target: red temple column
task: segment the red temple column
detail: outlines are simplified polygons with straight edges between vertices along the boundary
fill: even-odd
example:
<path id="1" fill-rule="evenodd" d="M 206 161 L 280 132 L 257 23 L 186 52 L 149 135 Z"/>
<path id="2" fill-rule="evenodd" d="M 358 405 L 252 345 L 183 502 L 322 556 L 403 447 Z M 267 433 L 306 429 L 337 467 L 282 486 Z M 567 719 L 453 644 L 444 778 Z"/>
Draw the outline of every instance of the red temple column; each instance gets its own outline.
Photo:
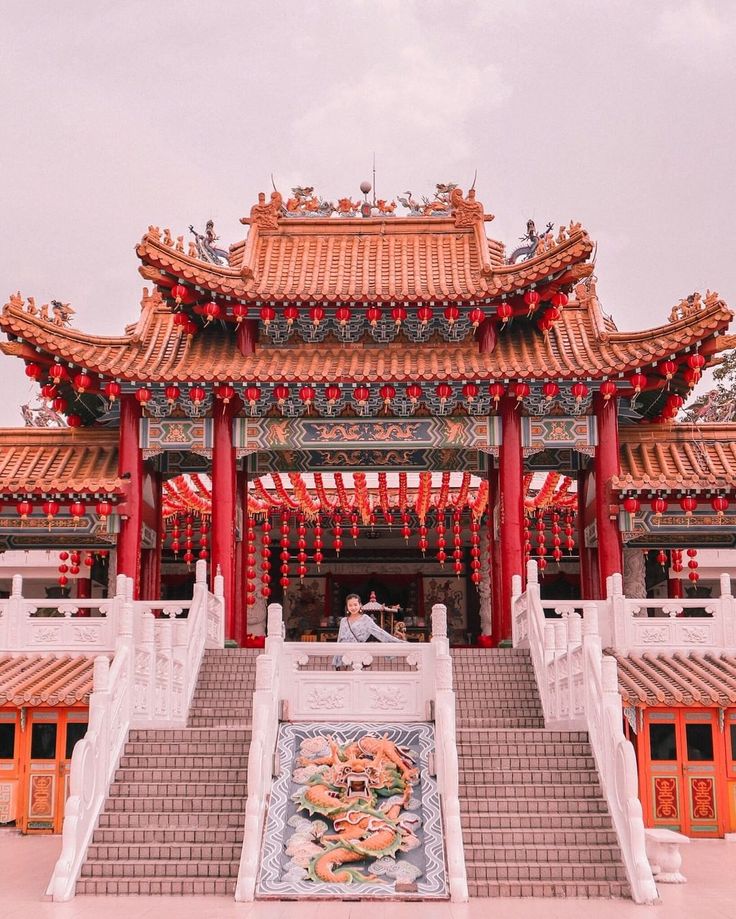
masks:
<path id="1" fill-rule="evenodd" d="M 500 615 L 502 602 L 500 594 L 501 572 L 499 568 L 500 560 L 498 542 L 495 529 L 495 511 L 498 500 L 498 490 L 499 471 L 492 464 L 488 472 L 488 516 L 487 520 L 488 538 L 489 566 L 491 613 L 491 632 L 493 643 L 497 644 L 497 638 L 501 633 L 502 625 Z M 488 459 L 492 463 L 492 457 Z"/>
<path id="2" fill-rule="evenodd" d="M 145 521 L 156 532 L 156 542 L 154 547 L 143 550 L 141 554 L 141 599 L 158 599 L 160 595 L 160 577 L 162 548 L 164 536 L 164 528 L 162 514 L 162 498 L 161 477 L 158 472 L 150 471 L 143 475 L 147 478 L 146 491 L 152 493 L 153 506 L 144 506 L 143 513 Z"/>
<path id="3" fill-rule="evenodd" d="M 91 598 L 91 579 L 87 577 L 78 577 L 76 580 L 76 599 L 87 599 Z"/>
<path id="4" fill-rule="evenodd" d="M 236 343 L 240 352 L 244 356 L 248 356 L 255 353 L 258 331 L 258 321 L 245 319 L 238 325 L 236 333 Z"/>
<path id="5" fill-rule="evenodd" d="M 517 402 L 509 397 L 504 397 L 501 406 L 502 428 L 502 441 L 499 454 L 499 533 L 501 560 L 500 609 L 498 614 L 499 630 L 494 636 L 494 643 L 511 638 L 511 614 L 512 576 L 518 574 L 524 578 L 523 527 L 524 510 L 523 505 L 523 457 L 521 439 L 521 417 Z"/>
<path id="6" fill-rule="evenodd" d="M 235 451 L 233 441 L 233 403 L 223 404 L 216 402 L 213 414 L 212 486 L 211 583 L 219 570 L 224 579 L 225 619 L 225 638 L 235 638 L 235 538 L 236 484 Z"/>
<path id="7" fill-rule="evenodd" d="M 617 407 L 617 400 L 615 396 L 606 400 L 596 392 L 593 402 L 597 423 L 598 444 L 595 451 L 595 506 L 598 541 L 599 592 L 604 593 L 606 588 L 606 579 L 613 574 L 623 572 L 622 542 L 616 514 L 611 518 L 611 478 L 619 474 L 620 466 Z"/>
<path id="8" fill-rule="evenodd" d="M 247 522 L 247 470 L 238 470 L 236 476 L 236 503 L 240 525 L 240 538 L 235 544 L 235 639 L 241 647 L 245 645 L 247 629 L 246 575 L 245 570 L 247 553 L 246 548 Z"/>
<path id="9" fill-rule="evenodd" d="M 140 566 L 141 554 L 143 465 L 140 447 L 140 405 L 132 394 L 123 394 L 120 400 L 120 416 L 118 472 L 126 487 L 125 513 L 121 519 L 120 531 L 117 542 L 117 572 L 133 579 L 133 595 L 137 600 L 140 596 Z"/>
<path id="10" fill-rule="evenodd" d="M 587 488 L 589 479 L 589 469 L 580 469 L 577 474 L 577 538 L 579 553 L 579 567 L 580 593 L 581 599 L 593 599 L 593 592 L 591 578 L 591 562 L 590 551 L 586 548 L 585 541 Z"/>

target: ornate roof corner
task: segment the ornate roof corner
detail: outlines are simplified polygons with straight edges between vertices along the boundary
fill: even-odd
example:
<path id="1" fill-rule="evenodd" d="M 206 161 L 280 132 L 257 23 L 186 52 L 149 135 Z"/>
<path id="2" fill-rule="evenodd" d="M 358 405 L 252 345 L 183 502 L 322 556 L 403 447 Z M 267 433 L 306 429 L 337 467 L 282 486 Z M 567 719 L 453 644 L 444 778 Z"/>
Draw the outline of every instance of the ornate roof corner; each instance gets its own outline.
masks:
<path id="1" fill-rule="evenodd" d="M 696 291 L 679 301 L 672 309 L 668 317 L 669 323 L 676 323 L 690 318 L 700 313 L 720 308 L 728 310 L 726 303 L 717 292 L 708 289 L 704 298 L 701 293 Z"/>
<path id="2" fill-rule="evenodd" d="M 243 224 L 249 224 L 254 227 L 261 227 L 265 229 L 278 229 L 278 220 L 282 210 L 283 202 L 283 197 L 278 191 L 274 190 L 271 194 L 269 202 L 266 202 L 266 196 L 264 192 L 260 192 L 258 196 L 258 202 L 252 206 L 249 218 L 242 217 L 240 221 Z"/>

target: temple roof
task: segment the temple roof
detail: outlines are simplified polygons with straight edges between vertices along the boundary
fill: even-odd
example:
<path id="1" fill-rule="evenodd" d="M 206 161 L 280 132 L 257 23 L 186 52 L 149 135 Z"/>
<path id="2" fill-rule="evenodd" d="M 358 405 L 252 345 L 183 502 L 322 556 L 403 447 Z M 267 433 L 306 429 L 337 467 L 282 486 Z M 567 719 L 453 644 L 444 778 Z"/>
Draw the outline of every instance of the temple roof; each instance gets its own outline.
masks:
<path id="1" fill-rule="evenodd" d="M 458 343 L 439 341 L 408 347 L 406 342 L 365 343 L 350 347 L 340 343 L 307 344 L 300 341 L 282 346 L 258 345 L 255 354 L 243 356 L 235 345 L 235 333 L 215 322 L 192 337 L 185 334 L 159 296 L 145 292 L 139 321 L 126 329 L 126 336 L 104 338 L 60 327 L 24 310 L 22 301 L 16 298 L 7 303 L 0 317 L 0 326 L 8 335 L 22 340 L 0 344 L 0 350 L 33 361 L 39 358 L 36 348 L 79 367 L 114 378 L 141 382 L 212 381 L 235 382 L 335 382 L 443 380 L 564 379 L 572 380 L 614 378 L 699 345 L 726 329 L 733 315 L 721 300 L 713 299 L 696 312 L 662 326 L 638 332 L 617 332 L 606 322 L 595 294 L 569 302 L 548 334 L 540 332 L 534 323 L 520 316 L 499 330 L 496 348 L 483 355 L 472 337 Z"/>
<path id="2" fill-rule="evenodd" d="M 48 429 L 27 427 L 16 429 L 0 429 L 0 493 L 96 492 L 108 494 L 122 493 L 122 483 L 117 474 L 118 458 L 118 435 L 116 430 L 96 429 L 75 429 L 58 428 Z"/>
<path id="3" fill-rule="evenodd" d="M 135 250 L 144 265 L 141 271 L 145 278 L 160 283 L 164 274 L 219 294 L 243 300 L 313 302 L 461 301 L 496 298 L 561 274 L 590 256 L 594 247 L 587 233 L 579 224 L 561 230 L 557 240 L 541 246 L 531 260 L 505 265 L 503 243 L 486 238 L 482 216 L 466 221 L 452 216 L 436 217 L 274 219 L 269 227 L 252 220 L 247 239 L 231 247 L 228 266 L 216 265 L 187 254 L 152 227 Z"/>
<path id="4" fill-rule="evenodd" d="M 663 489 L 697 491 L 736 487 L 736 424 L 694 424 L 674 423 L 669 425 L 639 426 L 620 429 L 621 474 L 612 479 L 612 486 L 618 490 L 644 490 Z"/>
<path id="5" fill-rule="evenodd" d="M 1 654 L 0 659 L 0 706 L 52 706 L 88 704 L 93 687 L 93 669 L 95 656 L 75 656 L 67 655 L 55 656 L 47 654 L 17 655 Z"/>
<path id="6" fill-rule="evenodd" d="M 724 653 L 649 653 L 625 655 L 606 649 L 617 660 L 619 689 L 625 704 L 640 706 L 683 706 L 729 707 L 736 704 L 736 656 Z"/>

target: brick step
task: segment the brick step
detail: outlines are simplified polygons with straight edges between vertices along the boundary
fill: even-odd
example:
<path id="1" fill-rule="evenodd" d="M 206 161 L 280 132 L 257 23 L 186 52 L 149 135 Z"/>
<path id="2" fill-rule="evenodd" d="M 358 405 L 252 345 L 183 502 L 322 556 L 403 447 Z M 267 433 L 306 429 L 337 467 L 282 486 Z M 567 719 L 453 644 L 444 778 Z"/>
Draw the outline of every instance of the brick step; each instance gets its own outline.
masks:
<path id="1" fill-rule="evenodd" d="M 105 810 L 110 811 L 148 814 L 153 813 L 196 813 L 233 812 L 243 815 L 245 810 L 245 795 L 239 796 L 230 796 L 225 795 L 204 798 L 187 796 L 177 797 L 137 796 L 133 797 L 111 796 L 106 799 Z"/>
<path id="2" fill-rule="evenodd" d="M 166 879 L 156 878 L 118 877 L 116 878 L 82 878 L 77 881 L 76 893 L 80 895 L 97 895 L 120 896 L 131 895 L 154 896 L 158 895 L 173 896 L 207 895 L 212 896 L 233 896 L 238 878 L 174 878 Z"/>
<path id="3" fill-rule="evenodd" d="M 563 813 L 559 812 L 545 813 L 540 812 L 488 813 L 461 813 L 461 823 L 464 831 L 483 830 L 490 840 L 490 833 L 516 831 L 522 832 L 528 835 L 538 831 L 551 831 L 554 835 L 571 829 L 588 831 L 605 830 L 612 830 L 612 822 L 607 810 L 599 812 L 579 813 Z"/>
<path id="4" fill-rule="evenodd" d="M 565 797 L 554 799 L 546 799 L 530 797 L 511 797 L 462 795 L 461 808 L 467 814 L 517 814 L 526 815 L 547 814 L 551 815 L 562 814 L 608 814 L 606 802 L 600 797 Z"/>
<path id="5" fill-rule="evenodd" d="M 252 716 L 252 705 L 248 703 L 218 705 L 215 700 L 208 699 L 197 704 L 192 705 L 190 712 L 200 716 L 213 716 L 217 715 L 238 716 Z"/>
<path id="6" fill-rule="evenodd" d="M 630 890 L 627 883 L 609 881 L 591 882 L 511 881 L 494 882 L 474 880 L 468 880 L 468 895 L 474 898 L 519 897 L 552 898 L 630 898 Z"/>
<path id="7" fill-rule="evenodd" d="M 463 840 L 466 847 L 499 847 L 559 846 L 615 846 L 618 857 L 618 841 L 614 830 L 585 828 L 564 830 L 555 828 L 554 832 L 549 829 L 532 829 L 528 828 L 508 829 L 496 829 L 495 821 L 490 829 L 486 818 L 484 827 L 468 828 L 463 820 Z"/>
<path id="8" fill-rule="evenodd" d="M 211 745 L 212 743 L 250 740 L 250 730 L 243 729 L 237 730 L 223 729 L 220 735 L 213 736 L 212 731 L 199 730 L 187 728 L 170 730 L 150 729 L 134 729 L 129 732 L 128 742 L 142 742 L 150 744 L 163 743 L 199 743 Z"/>
<path id="9" fill-rule="evenodd" d="M 599 786 L 598 772 L 593 769 L 585 770 L 517 770 L 511 775 L 509 770 L 503 769 L 499 770 L 489 769 L 476 770 L 463 768 L 462 763 L 459 772 L 460 785 L 482 784 L 500 786 L 512 779 L 515 787 L 529 787 L 574 785 L 586 786 L 591 785 Z"/>
<path id="10" fill-rule="evenodd" d="M 110 844 L 93 843 L 89 848 L 87 862 L 91 864 L 105 862 L 133 862 L 141 860 L 146 862 L 173 861 L 181 863 L 190 861 L 205 862 L 228 862 L 239 861 L 243 844 L 210 842 L 200 843 L 181 842 L 171 843 L 150 842 L 129 844 L 116 841 Z M 156 874 L 153 870 L 146 874 Z"/>
<path id="11" fill-rule="evenodd" d="M 548 834 L 547 843 L 540 845 L 498 846 L 465 844 L 465 853 L 466 863 L 492 865 L 528 865 L 535 864 L 595 866 L 614 866 L 623 869 L 620 852 L 616 845 L 566 845 L 558 843 L 556 838 Z"/>
<path id="12" fill-rule="evenodd" d="M 479 732 L 476 728 L 458 728 L 458 740 L 461 745 L 464 739 L 468 744 L 475 746 L 487 742 L 506 745 L 511 744 L 565 744 L 574 743 L 585 744 L 590 751 L 588 732 L 539 729 L 533 730 L 523 728 L 516 730 L 506 728 L 502 729 L 487 728 L 487 737 L 478 736 Z"/>
<path id="13" fill-rule="evenodd" d="M 174 878 L 237 878 L 240 859 L 233 861 L 195 861 L 187 862 L 175 860 L 159 860 L 151 864 L 137 860 L 119 860 L 87 862 L 82 866 L 82 878 L 112 878 L 117 877 L 169 879 Z"/>
<path id="14" fill-rule="evenodd" d="M 240 826 L 224 827 L 211 826 L 207 827 L 157 826 L 142 828 L 98 827 L 95 831 L 92 842 L 95 845 L 145 845 L 154 843 L 165 844 L 206 844 L 210 845 L 239 844 L 242 848 L 243 836 L 243 818 L 240 818 Z"/>
<path id="15" fill-rule="evenodd" d="M 523 727 L 528 728 L 539 728 L 543 727 L 543 720 L 541 716 L 519 717 L 506 717 L 487 718 L 463 717 L 460 713 L 457 718 L 458 729 L 467 729 L 472 727 L 487 728 L 491 729 L 497 728 Z"/>
<path id="16" fill-rule="evenodd" d="M 242 727 L 247 724 L 250 724 L 251 718 L 240 718 L 236 720 L 224 717 L 201 717 L 194 715 L 189 718 L 188 725 L 197 728 L 212 727 L 213 729 L 224 728 L 232 728 L 236 729 Z"/>
<path id="17" fill-rule="evenodd" d="M 210 760 L 215 756 L 247 756 L 250 744 L 250 736 L 247 740 L 234 742 L 214 741 L 210 744 L 203 742 L 191 742 L 179 741 L 172 743 L 159 743 L 151 744 L 144 742 L 127 742 L 123 756 L 135 756 L 174 757 L 178 759 L 193 756 L 209 756 Z"/>
<path id="18" fill-rule="evenodd" d="M 490 699 L 488 697 L 508 699 L 514 698 L 539 700 L 539 695 L 536 686 L 517 682 L 505 684 L 489 683 L 480 683 L 476 681 L 472 681 L 465 684 L 455 681 L 453 686 L 458 704 L 464 704 L 471 700 Z"/>
<path id="19" fill-rule="evenodd" d="M 213 757 L 209 768 L 205 767 L 195 768 L 176 768 L 166 769 L 146 767 L 134 769 L 122 768 L 116 772 L 114 784 L 138 785 L 143 784 L 155 785 L 157 783 L 166 782 L 170 785 L 184 782 L 188 785 L 192 783 L 201 783 L 206 784 L 215 783 L 230 784 L 247 782 L 247 765 L 240 768 L 219 768 L 221 764 L 218 759 Z"/>
<path id="20" fill-rule="evenodd" d="M 172 754 L 164 755 L 126 754 L 121 757 L 119 769 L 209 769 L 215 760 L 219 769 L 247 769 L 248 761 L 247 753 L 235 754 L 203 754 L 188 754 L 180 756 Z"/>
<path id="21" fill-rule="evenodd" d="M 507 784 L 485 785 L 481 782 L 477 783 L 469 783 L 461 780 L 459 784 L 461 798 L 468 792 L 479 798 L 514 799 L 557 801 L 572 799 L 577 800 L 587 800 L 601 797 L 600 787 L 596 784 L 581 785 L 553 784 L 543 786 L 531 784 L 524 785 L 510 784 L 512 777 L 507 776 L 503 779 Z"/>
<path id="22" fill-rule="evenodd" d="M 167 782 L 129 781 L 119 782 L 115 781 L 110 788 L 110 797 L 131 798 L 145 796 L 173 798 L 184 798 L 194 796 L 199 798 L 234 797 L 244 798 L 247 794 L 246 781 L 238 782 L 227 781 L 217 782 L 197 781 L 187 782 Z"/>
<path id="23" fill-rule="evenodd" d="M 566 756 L 587 758 L 591 758 L 591 749 L 589 743 L 573 743 L 569 744 L 551 743 L 521 743 L 517 744 L 509 743 L 488 743 L 482 740 L 474 744 L 466 740 L 458 743 L 457 747 L 459 756 L 479 756 L 483 758 L 509 757 L 552 758 L 557 758 Z"/>
<path id="24" fill-rule="evenodd" d="M 467 748 L 458 752 L 459 764 L 462 769 L 475 770 L 492 769 L 513 770 L 532 770 L 539 771 L 552 769 L 563 770 L 596 770 L 595 762 L 592 756 L 519 756 L 504 754 L 481 756 L 476 755 Z"/>
<path id="25" fill-rule="evenodd" d="M 201 810 L 175 811 L 149 811 L 145 812 L 125 811 L 105 811 L 100 815 L 99 828 L 108 828 L 116 830 L 133 830 L 148 833 L 174 829 L 178 831 L 242 828 L 244 824 L 244 805 L 242 810 L 214 811 Z"/>
<path id="26" fill-rule="evenodd" d="M 558 882 L 615 881 L 625 883 L 627 879 L 625 870 L 622 865 L 603 864 L 555 863 L 537 863 L 533 862 L 517 863 L 495 863 L 473 862 L 469 860 L 466 852 L 466 867 L 468 879 L 496 881 L 515 880 Z"/>

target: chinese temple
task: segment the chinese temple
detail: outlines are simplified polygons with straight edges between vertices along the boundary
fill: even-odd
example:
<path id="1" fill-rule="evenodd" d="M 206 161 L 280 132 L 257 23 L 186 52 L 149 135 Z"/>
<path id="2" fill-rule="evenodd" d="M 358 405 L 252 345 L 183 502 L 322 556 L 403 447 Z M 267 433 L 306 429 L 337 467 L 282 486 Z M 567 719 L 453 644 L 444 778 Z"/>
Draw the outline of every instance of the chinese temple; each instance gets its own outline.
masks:
<path id="1" fill-rule="evenodd" d="M 207 740 L 213 731 L 212 756 L 245 757 L 270 685 L 316 680 L 270 710 L 284 762 L 293 755 L 303 808 L 313 817 L 304 770 L 360 763 L 343 783 L 348 796 L 374 796 L 361 777 L 367 759 L 390 761 L 405 848 L 421 846 L 404 809 L 422 768 L 430 776 L 434 727 L 427 712 L 448 711 L 438 782 L 467 761 L 458 811 L 443 813 L 448 853 L 463 850 L 468 881 L 449 855 L 445 884 L 441 836 L 424 839 L 422 869 L 395 866 L 398 830 L 380 867 L 409 896 L 629 896 L 651 902 L 649 867 L 635 879 L 640 820 L 629 802 L 610 826 L 605 800 L 613 810 L 616 776 L 605 778 L 605 758 L 619 757 L 615 743 L 634 746 L 646 826 L 714 837 L 736 829 L 736 609 L 726 574 L 715 586 L 700 579 L 698 551 L 736 547 L 736 424 L 677 422 L 678 413 L 707 369 L 735 344 L 727 331 L 734 315 L 717 293 L 691 293 L 644 331 L 620 331 L 597 299 L 593 241 L 576 221 L 541 231 L 529 220 L 521 244 L 509 252 L 488 230 L 493 218 L 470 191 L 448 184 L 422 199 L 322 199 L 309 186 L 260 196 L 242 221 L 246 237 L 225 249 L 210 224 L 191 239 L 151 225 L 135 249 L 145 284 L 138 317 L 116 337 L 93 336 L 73 328 L 71 305 L 53 301 L 39 307 L 31 295 L 12 294 L 0 315 L 3 354 L 23 361 L 40 406 L 25 409 L 27 426 L 0 431 L 0 550 L 44 548 L 59 552 L 59 581 L 47 597 L 79 601 L 73 612 L 61 602 L 57 615 L 66 621 L 42 633 L 42 601 L 25 601 L 14 582 L 1 637 L 22 629 L 31 637 L 9 648 L 95 649 L 110 655 L 95 614 L 78 627 L 98 598 L 106 600 L 100 619 L 118 617 L 112 668 L 130 666 L 130 735 L 124 730 L 111 754 L 111 778 L 128 736 L 122 771 L 143 770 L 147 742 L 159 747 L 163 730 L 178 728 L 169 745 L 209 765 Z M 211 886 L 103 873 L 133 822 L 115 821 L 115 795 L 136 801 L 138 779 L 117 778 L 80 878 L 92 828 L 55 895 L 58 900 L 80 893 L 234 893 L 240 900 L 308 892 L 310 882 L 375 882 L 328 859 L 307 876 L 297 860 L 283 876 L 278 846 L 269 854 L 268 837 L 284 830 L 263 803 L 270 792 L 270 765 L 256 804 L 243 779 L 228 808 L 248 818 L 239 874 L 239 846 L 215 870 Z M 497 748 L 517 762 L 520 787 L 533 789 L 535 743 L 560 766 L 553 783 L 587 786 L 577 822 L 550 791 L 556 807 L 530 809 L 529 823 L 499 820 L 491 853 L 484 849 L 484 798 L 507 796 L 516 814 L 515 787 L 476 761 Z M 347 660 L 356 686 L 368 685 L 373 707 L 350 707 L 328 670 L 339 620 L 352 591 L 383 628 L 415 644 Z M 587 862 L 587 847 L 570 844 L 570 866 L 519 870 L 519 835 L 594 827 L 604 865 Z M 582 692 L 582 652 L 595 661 L 597 693 L 620 708 L 606 723 L 613 746 L 603 748 Z M 176 658 L 184 598 L 200 657 Z M 354 732 L 355 713 L 371 725 L 399 712 L 381 742 Z M 298 722 L 341 720 L 343 747 Z M 411 687 L 417 667 L 436 676 L 436 697 L 423 699 Z M 60 713 L 62 727 L 89 701 L 89 685 Z M 0 724 L 22 724 L 0 685 Z M 725 648 L 718 660 L 680 655 L 682 648 Z M 710 750 L 713 772 L 687 778 L 693 763 Z M 54 797 L 44 828 L 59 831 L 63 804 Z M 248 847 L 248 833 L 266 833 L 261 863 Z M 108 690 L 106 660 L 95 659 L 95 685 Z M 248 699 L 246 716 L 226 688 L 229 678 Z M 151 766 L 150 794 L 163 795 L 164 774 Z M 686 820 L 688 786 L 700 815 Z M 682 625 L 705 611 L 707 625 Z M 545 747 L 550 725 L 564 729 Z M 357 842 L 344 862 L 365 854 Z M 452 667 L 458 676 L 456 725 Z M 655 668 L 649 649 L 665 649 Z"/>

